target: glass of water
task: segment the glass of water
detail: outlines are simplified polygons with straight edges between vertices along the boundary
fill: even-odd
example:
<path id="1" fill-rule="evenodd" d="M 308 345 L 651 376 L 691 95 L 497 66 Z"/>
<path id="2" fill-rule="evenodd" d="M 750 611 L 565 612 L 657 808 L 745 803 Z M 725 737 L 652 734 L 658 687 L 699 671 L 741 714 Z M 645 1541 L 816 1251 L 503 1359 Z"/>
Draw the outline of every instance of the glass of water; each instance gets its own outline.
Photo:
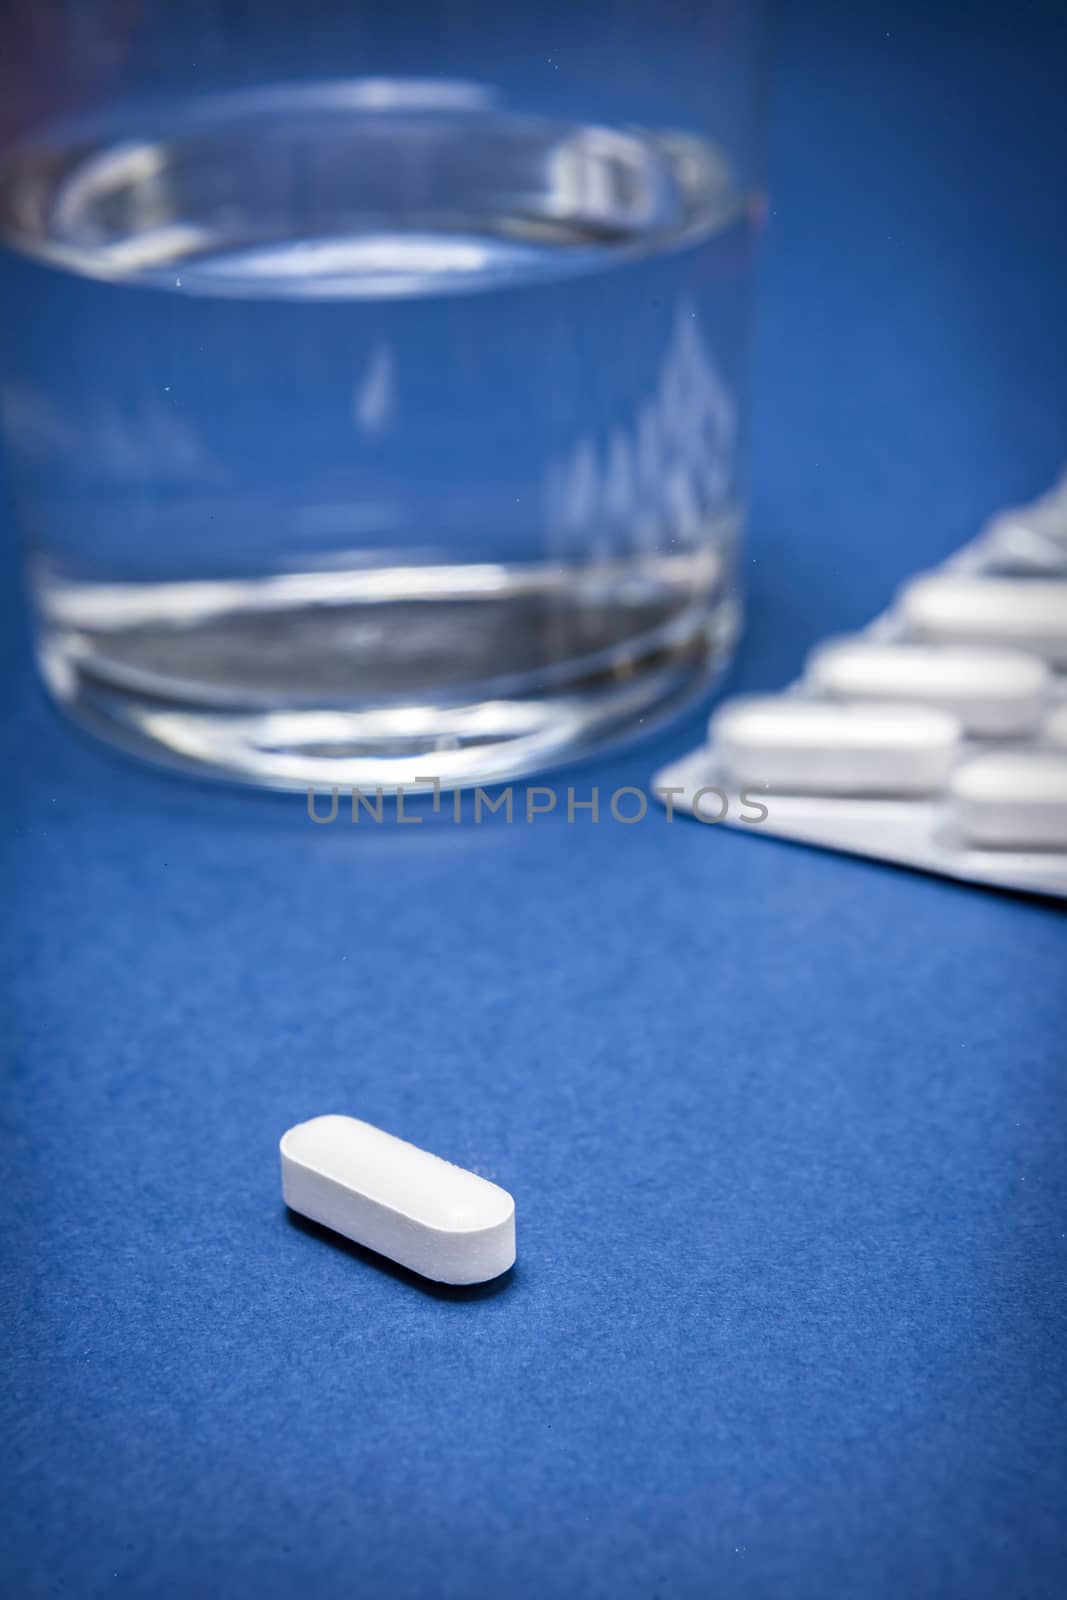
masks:
<path id="1" fill-rule="evenodd" d="M 381 0 L 8 0 L 0 87 L 0 219 L 10 323 L 0 362 L 3 431 L 28 558 L 40 669 L 54 697 L 76 720 L 122 747 L 192 771 L 276 787 L 484 783 L 521 775 L 651 726 L 705 688 L 737 637 L 736 553 L 742 521 L 739 399 L 752 254 L 762 212 L 758 168 L 762 27 L 758 0 L 449 0 L 394 5 Z"/>

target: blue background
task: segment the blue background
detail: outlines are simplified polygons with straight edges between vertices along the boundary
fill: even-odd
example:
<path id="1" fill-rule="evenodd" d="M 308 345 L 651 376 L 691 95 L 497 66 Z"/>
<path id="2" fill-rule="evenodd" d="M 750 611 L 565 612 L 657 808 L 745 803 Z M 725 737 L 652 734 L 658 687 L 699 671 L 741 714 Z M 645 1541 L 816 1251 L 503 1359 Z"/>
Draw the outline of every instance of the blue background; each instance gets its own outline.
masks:
<path id="1" fill-rule="evenodd" d="M 1057 908 L 682 821 L 568 826 L 559 815 L 525 826 L 311 827 L 301 797 L 257 797 L 176 782 L 123 763 L 66 729 L 44 703 L 29 661 L 13 540 L 4 590 L 6 893 L 2 1228 L 10 1371 L 2 1394 L 3 1580 L 12 1595 L 742 1596 L 1054 1596 L 1067 1586 L 1064 1290 L 1067 1253 L 1065 920 Z M 783 18 L 772 146 L 773 214 L 762 278 L 754 396 L 755 513 L 748 561 L 751 625 L 732 686 L 778 687 L 824 632 L 864 623 L 905 575 L 946 555 L 995 507 L 1040 492 L 1060 469 L 1067 442 L 1062 28 L 1053 8 L 819 6 Z M 513 1275 L 481 1292 L 435 1290 L 285 1216 L 275 1145 L 287 1124 L 328 1109 L 353 1112 L 496 1178 L 517 1195 L 520 1257 Z M 700 737 L 700 718 L 555 781 L 636 786 Z"/>

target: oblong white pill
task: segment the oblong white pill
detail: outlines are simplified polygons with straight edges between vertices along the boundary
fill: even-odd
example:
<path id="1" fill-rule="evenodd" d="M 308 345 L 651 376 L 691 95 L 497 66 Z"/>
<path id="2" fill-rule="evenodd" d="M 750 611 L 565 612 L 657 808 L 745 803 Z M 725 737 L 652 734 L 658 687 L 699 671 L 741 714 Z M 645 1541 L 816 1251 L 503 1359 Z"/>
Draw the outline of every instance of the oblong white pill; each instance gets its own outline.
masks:
<path id="1" fill-rule="evenodd" d="M 515 1207 L 511 1195 L 497 1185 L 360 1120 L 342 1115 L 323 1115 L 288 1129 L 280 1143 L 283 1197 L 288 1207 L 429 1279 L 458 1286 L 494 1279 L 513 1265 L 515 1258 Z"/>
<path id="2" fill-rule="evenodd" d="M 956 757 L 961 733 L 959 723 L 945 712 L 925 706 L 825 703 L 789 696 L 747 698 L 728 703 L 712 717 L 710 733 L 731 776 L 739 785 L 785 792 L 854 795 L 913 795 L 930 793 L 944 786 Z"/>
<path id="3" fill-rule="evenodd" d="M 970 643 L 1017 647 L 1057 665 L 1067 666 L 1067 580 L 1044 578 L 1012 578 L 943 574 L 922 576 L 906 586 L 900 596 L 900 610 L 909 627 L 924 640 L 946 643 Z"/>
<path id="4" fill-rule="evenodd" d="M 986 754 L 964 764 L 954 773 L 948 791 L 950 815 L 956 829 L 973 845 L 1024 850 L 1067 850 L 1067 755 L 1052 751 L 1028 750 Z"/>
<path id="5" fill-rule="evenodd" d="M 1016 651 L 844 639 L 827 642 L 813 651 L 807 662 L 807 682 L 820 692 L 838 699 L 906 701 L 936 706 L 957 717 L 967 732 L 992 737 L 1023 735 L 1033 730 L 1041 718 L 1050 679 L 1048 667 L 1035 656 Z"/>

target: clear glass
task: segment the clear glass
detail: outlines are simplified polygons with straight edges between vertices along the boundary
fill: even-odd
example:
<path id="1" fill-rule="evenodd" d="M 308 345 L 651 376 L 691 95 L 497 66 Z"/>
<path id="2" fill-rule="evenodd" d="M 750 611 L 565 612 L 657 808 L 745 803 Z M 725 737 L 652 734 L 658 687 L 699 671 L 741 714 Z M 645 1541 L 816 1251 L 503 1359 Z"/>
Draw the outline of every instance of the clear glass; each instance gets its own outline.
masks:
<path id="1" fill-rule="evenodd" d="M 58 703 L 82 723 L 127 749 L 201 772 L 277 787 L 487 782 L 524 774 L 651 725 L 706 688 L 738 633 L 739 407 L 753 247 L 762 214 L 757 164 L 762 31 L 758 5 L 738 0 L 583 0 L 540 7 L 476 0 L 404 5 L 344 3 L 144 3 L 15 0 L 8 10 L 0 210 L 11 325 L 0 361 L 5 446 L 26 539 L 41 672 Z"/>

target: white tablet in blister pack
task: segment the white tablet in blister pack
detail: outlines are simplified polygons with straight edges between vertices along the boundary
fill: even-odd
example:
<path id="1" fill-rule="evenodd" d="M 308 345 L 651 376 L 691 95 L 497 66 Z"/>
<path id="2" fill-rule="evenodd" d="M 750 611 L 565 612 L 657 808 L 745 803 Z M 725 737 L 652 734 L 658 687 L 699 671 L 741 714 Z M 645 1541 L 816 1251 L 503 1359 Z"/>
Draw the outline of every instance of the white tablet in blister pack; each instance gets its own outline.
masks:
<path id="1" fill-rule="evenodd" d="M 828 640 L 811 652 L 803 677 L 781 694 L 728 699 L 711 718 L 708 744 L 656 775 L 655 788 L 673 806 L 710 821 L 877 858 L 976 882 L 1067 897 L 1067 480 L 1033 506 L 1004 514 L 942 567 L 906 583 L 893 606 L 860 634 Z M 744 795 L 748 805 L 707 807 L 702 795 Z"/>

